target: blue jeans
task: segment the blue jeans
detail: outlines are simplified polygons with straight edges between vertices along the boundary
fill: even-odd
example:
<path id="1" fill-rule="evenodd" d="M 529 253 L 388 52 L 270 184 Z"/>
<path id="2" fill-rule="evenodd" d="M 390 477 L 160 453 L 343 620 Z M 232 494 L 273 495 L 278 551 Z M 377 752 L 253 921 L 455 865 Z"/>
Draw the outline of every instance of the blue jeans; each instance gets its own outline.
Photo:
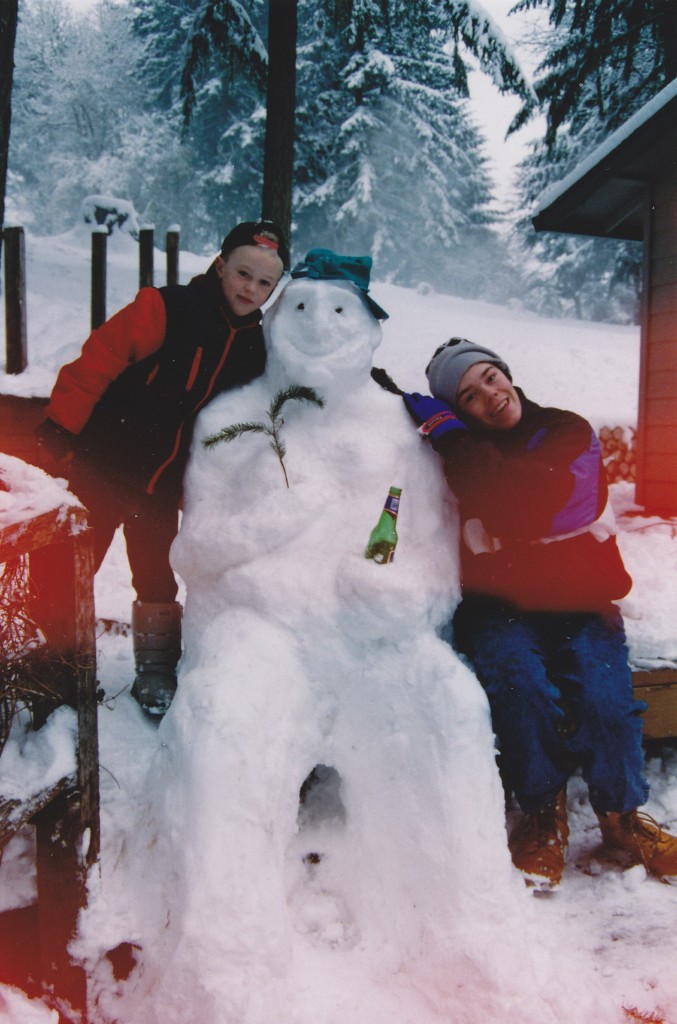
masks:
<path id="1" fill-rule="evenodd" d="M 643 775 L 642 723 L 640 717 L 647 705 L 634 700 L 622 616 L 613 604 L 603 613 L 525 612 L 511 605 L 489 599 L 470 597 L 460 603 L 453 620 L 454 646 L 469 659 L 489 699 L 493 725 L 509 784 L 524 812 L 529 813 L 551 802 L 579 766 L 588 785 L 591 804 L 597 813 L 630 811 L 646 802 L 649 787 Z"/>

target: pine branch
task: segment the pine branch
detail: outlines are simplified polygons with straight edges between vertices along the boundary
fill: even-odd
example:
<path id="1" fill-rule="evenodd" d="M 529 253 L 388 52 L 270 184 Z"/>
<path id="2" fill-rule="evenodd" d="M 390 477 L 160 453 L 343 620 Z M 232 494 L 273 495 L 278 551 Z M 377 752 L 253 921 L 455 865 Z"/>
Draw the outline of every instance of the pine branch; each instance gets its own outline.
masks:
<path id="1" fill-rule="evenodd" d="M 269 443 L 280 463 L 287 488 L 289 483 L 284 460 L 286 448 L 280 434 L 284 421 L 281 415 L 282 410 L 287 402 L 292 400 L 307 402 L 323 408 L 325 402 L 313 389 L 302 385 L 291 385 L 285 389 L 279 391 L 274 395 L 267 412 L 269 424 L 258 422 L 247 422 L 233 424 L 203 439 L 203 447 L 210 448 L 221 442 L 229 442 L 245 433 L 264 433 L 271 438 Z"/>
<path id="2" fill-rule="evenodd" d="M 203 446 L 210 448 L 221 442 L 229 442 L 247 432 L 254 433 L 267 433 L 268 429 L 265 424 L 254 422 L 247 422 L 243 423 L 237 423 L 223 429 L 217 433 L 209 436 L 203 440 Z"/>
<path id="3" fill-rule="evenodd" d="M 311 403 L 321 407 L 325 404 L 323 399 L 311 388 L 301 385 L 290 385 L 289 387 L 276 393 L 270 406 L 268 414 L 270 418 L 273 422 L 278 418 L 285 404 L 291 400 L 303 401 Z"/>

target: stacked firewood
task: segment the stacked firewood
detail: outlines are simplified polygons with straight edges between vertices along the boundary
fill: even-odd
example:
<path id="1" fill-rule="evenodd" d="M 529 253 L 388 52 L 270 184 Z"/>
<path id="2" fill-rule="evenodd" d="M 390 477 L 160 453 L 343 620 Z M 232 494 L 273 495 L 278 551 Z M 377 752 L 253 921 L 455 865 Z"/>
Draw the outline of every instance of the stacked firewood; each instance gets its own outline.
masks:
<path id="1" fill-rule="evenodd" d="M 602 450 L 602 457 L 610 484 L 621 481 L 635 482 L 636 474 L 635 429 L 628 427 L 615 426 L 617 427 L 602 427 L 598 435 Z"/>

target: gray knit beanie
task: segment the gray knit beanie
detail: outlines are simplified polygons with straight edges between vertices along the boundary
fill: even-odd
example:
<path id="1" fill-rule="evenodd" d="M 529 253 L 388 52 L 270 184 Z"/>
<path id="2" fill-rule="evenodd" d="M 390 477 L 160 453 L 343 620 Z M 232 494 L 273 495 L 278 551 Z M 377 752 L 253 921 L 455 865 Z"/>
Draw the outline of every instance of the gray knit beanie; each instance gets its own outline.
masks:
<path id="1" fill-rule="evenodd" d="M 494 364 L 512 381 L 511 374 L 507 365 L 495 352 L 463 338 L 454 337 L 437 349 L 426 369 L 426 374 L 432 395 L 454 407 L 459 386 L 466 371 L 476 363 L 485 362 Z"/>

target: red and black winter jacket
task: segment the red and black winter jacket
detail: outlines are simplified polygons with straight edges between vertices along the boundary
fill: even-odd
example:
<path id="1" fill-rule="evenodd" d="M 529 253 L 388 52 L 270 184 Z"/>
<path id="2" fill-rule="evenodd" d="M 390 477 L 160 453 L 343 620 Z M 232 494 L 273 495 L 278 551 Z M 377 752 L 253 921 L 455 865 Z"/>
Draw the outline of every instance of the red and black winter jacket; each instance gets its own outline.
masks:
<path id="1" fill-rule="evenodd" d="M 518 388 L 522 409 L 521 421 L 509 431 L 450 430 L 436 448 L 443 458 L 446 478 L 458 501 L 464 536 L 461 551 L 462 593 L 502 599 L 525 609 L 548 611 L 596 611 L 628 593 L 632 582 L 624 568 L 614 535 L 603 527 L 600 518 L 607 505 L 608 489 L 599 444 L 590 423 L 573 412 L 540 406 L 528 400 Z M 483 543 L 471 543 L 475 523 L 481 523 Z"/>
<path id="2" fill-rule="evenodd" d="M 166 493 L 178 497 L 189 450 L 195 417 L 202 408 L 221 391 L 249 382 L 266 368 L 260 309 L 245 318 L 234 317 L 225 304 L 218 279 L 212 269 L 183 286 L 141 289 L 135 300 L 90 335 L 78 359 L 62 368 L 53 389 L 47 413 L 49 419 L 77 436 L 74 447 L 76 466 L 105 474 L 130 492 Z"/>

